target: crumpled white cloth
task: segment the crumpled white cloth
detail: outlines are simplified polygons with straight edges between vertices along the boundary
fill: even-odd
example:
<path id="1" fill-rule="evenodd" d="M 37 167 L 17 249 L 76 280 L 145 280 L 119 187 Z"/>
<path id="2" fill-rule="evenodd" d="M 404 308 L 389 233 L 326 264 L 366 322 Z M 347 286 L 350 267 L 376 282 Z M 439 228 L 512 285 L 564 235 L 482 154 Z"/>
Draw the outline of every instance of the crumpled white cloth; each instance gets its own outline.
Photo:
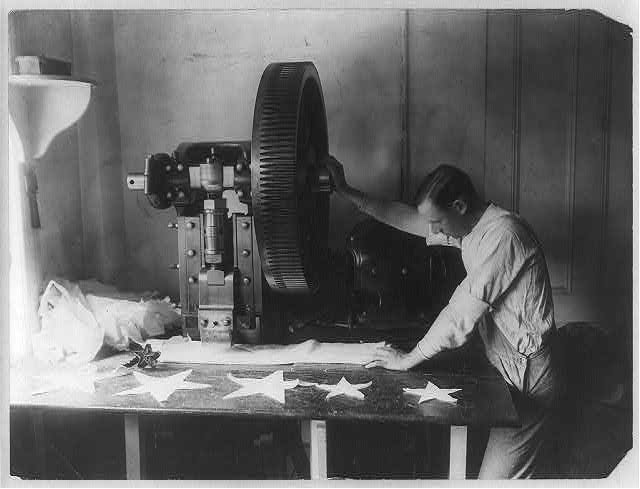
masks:
<path id="1" fill-rule="evenodd" d="M 120 292 L 114 287 L 94 281 L 83 281 L 76 283 L 62 279 L 50 281 L 41 297 L 38 313 L 41 324 L 40 331 L 32 335 L 32 343 L 35 356 L 41 360 L 52 364 L 60 362 L 76 364 L 84 364 L 92 360 L 104 344 L 119 350 L 127 350 L 130 338 L 140 344 L 150 337 L 157 336 L 165 333 L 165 328 L 180 321 L 180 314 L 169 299 L 155 299 L 147 294 L 140 295 Z"/>

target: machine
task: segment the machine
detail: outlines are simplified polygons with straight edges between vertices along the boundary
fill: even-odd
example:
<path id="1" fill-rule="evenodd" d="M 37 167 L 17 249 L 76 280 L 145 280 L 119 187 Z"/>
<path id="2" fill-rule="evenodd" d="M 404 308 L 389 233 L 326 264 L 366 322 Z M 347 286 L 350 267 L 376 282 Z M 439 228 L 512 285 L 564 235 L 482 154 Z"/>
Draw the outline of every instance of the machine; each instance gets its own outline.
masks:
<path id="1" fill-rule="evenodd" d="M 391 229 L 379 230 L 381 224 L 361 223 L 351 233 L 343 256 L 330 256 L 327 244 L 330 196 L 332 184 L 328 170 L 321 163 L 328 152 L 327 125 L 321 84 L 315 66 L 309 62 L 271 63 L 263 73 L 257 92 L 251 141 L 181 143 L 172 154 L 161 153 L 146 156 L 144 172 L 127 175 L 128 189 L 143 191 L 154 208 L 176 207 L 177 221 L 168 225 L 178 233 L 179 263 L 174 266 L 179 275 L 183 333 L 206 341 L 252 343 L 280 342 L 285 331 L 293 332 L 295 328 L 282 317 L 306 314 L 314 307 L 329 324 L 340 323 L 326 311 L 342 307 L 342 325 L 351 331 L 359 326 L 402 324 L 416 326 L 423 335 L 426 318 L 439 297 L 449 289 L 439 253 L 426 249 L 423 242 Z M 297 318 L 293 323 L 305 325 L 309 321 Z M 328 277 L 333 283 L 326 287 Z"/>
<path id="2" fill-rule="evenodd" d="M 163 209 L 174 206 L 177 212 L 177 221 L 169 225 L 178 231 L 179 262 L 175 267 L 179 273 L 181 310 L 184 322 L 184 332 L 195 338 L 211 341 L 258 343 L 277 340 L 278 326 L 264 329 L 264 323 L 277 323 L 275 304 L 314 293 L 319 287 L 327 255 L 330 179 L 328 171 L 319 163 L 328 152 L 327 125 L 321 84 L 315 67 L 311 62 L 271 63 L 263 72 L 256 98 L 251 141 L 182 143 L 171 155 L 163 153 L 146 156 L 144 174 L 132 173 L 127 176 L 128 189 L 143 191 L 154 208 Z"/>
<path id="3" fill-rule="evenodd" d="M 404 330 L 403 338 L 414 339 L 424 334 L 425 325 L 431 322 L 446 304 L 456 286 L 466 276 L 459 250 L 448 246 L 425 246 L 424 238 L 407 234 L 373 219 L 367 219 L 358 223 L 349 234 L 346 245 L 347 259 L 347 290 L 349 323 L 353 329 L 361 328 L 395 330 L 414 329 L 416 334 Z"/>

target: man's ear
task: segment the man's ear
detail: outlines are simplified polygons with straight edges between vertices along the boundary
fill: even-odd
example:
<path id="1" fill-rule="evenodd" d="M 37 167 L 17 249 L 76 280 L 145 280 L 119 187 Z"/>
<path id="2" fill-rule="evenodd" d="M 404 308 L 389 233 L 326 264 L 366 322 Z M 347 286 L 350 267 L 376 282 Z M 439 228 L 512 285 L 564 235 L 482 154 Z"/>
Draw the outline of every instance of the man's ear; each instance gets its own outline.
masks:
<path id="1" fill-rule="evenodd" d="M 468 205 L 467 205 L 466 201 L 465 201 L 461 199 L 457 199 L 452 202 L 451 207 L 457 211 L 460 215 L 465 215 L 468 209 Z"/>

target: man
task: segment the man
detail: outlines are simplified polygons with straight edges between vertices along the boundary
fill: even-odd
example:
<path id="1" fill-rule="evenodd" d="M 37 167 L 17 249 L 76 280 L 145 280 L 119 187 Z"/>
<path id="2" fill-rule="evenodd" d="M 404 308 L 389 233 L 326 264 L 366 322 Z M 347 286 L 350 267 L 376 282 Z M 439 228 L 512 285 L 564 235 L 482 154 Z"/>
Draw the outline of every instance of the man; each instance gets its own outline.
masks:
<path id="1" fill-rule="evenodd" d="M 387 346 L 380 347 L 374 359 L 367 367 L 382 367 L 395 370 L 407 370 L 445 350 L 462 346 L 477 327 L 482 339 L 488 359 L 502 375 L 509 386 L 521 423 L 520 428 L 495 428 L 491 430 L 479 476 L 486 479 L 527 478 L 534 475 L 543 443 L 549 436 L 552 408 L 564 391 L 564 379 L 556 339 L 552 294 L 546 263 L 541 247 L 534 234 L 522 218 L 479 198 L 467 174 L 452 166 L 441 165 L 427 176 L 418 190 L 414 207 L 403 203 L 375 199 L 349 186 L 345 179 L 342 165 L 334 157 L 328 157 L 326 163 L 338 193 L 352 202 L 362 211 L 387 224 L 409 233 L 425 237 L 428 242 L 441 233 L 451 240 L 459 240 L 467 276 L 455 290 L 448 304 L 440 313 L 425 335 L 409 353 Z"/>

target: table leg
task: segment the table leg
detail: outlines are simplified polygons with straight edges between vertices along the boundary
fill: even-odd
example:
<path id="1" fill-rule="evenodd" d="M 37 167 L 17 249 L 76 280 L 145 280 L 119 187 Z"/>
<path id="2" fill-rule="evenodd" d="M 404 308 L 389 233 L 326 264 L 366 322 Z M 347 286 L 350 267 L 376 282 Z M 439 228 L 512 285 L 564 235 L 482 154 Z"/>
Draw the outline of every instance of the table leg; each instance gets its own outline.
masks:
<path id="1" fill-rule="evenodd" d="M 290 460 L 297 478 L 301 478 L 310 479 L 309 444 L 309 432 L 306 433 L 306 439 L 300 421 L 285 424 L 282 431 L 277 432 L 285 450 L 286 458 Z M 302 425 L 308 429 L 307 424 L 303 422 Z"/>
<path id="2" fill-rule="evenodd" d="M 326 421 L 322 420 L 309 420 L 310 444 L 310 471 L 311 479 L 327 479 L 327 454 L 326 431 Z"/>
<path id="3" fill-rule="evenodd" d="M 43 411 L 35 409 L 31 414 L 33 426 L 34 444 L 35 447 L 36 471 L 39 478 L 43 479 L 47 479 L 46 464 L 47 441 L 45 435 L 43 415 Z"/>
<path id="4" fill-rule="evenodd" d="M 450 451 L 449 474 L 449 479 L 456 480 L 466 479 L 467 438 L 467 426 L 450 426 Z"/>
<path id="5" fill-rule="evenodd" d="M 139 416 L 136 414 L 124 414 L 125 446 L 126 468 L 126 475 L 128 480 L 140 480 L 144 477 L 143 464 L 144 448 L 141 442 L 139 423 Z"/>

